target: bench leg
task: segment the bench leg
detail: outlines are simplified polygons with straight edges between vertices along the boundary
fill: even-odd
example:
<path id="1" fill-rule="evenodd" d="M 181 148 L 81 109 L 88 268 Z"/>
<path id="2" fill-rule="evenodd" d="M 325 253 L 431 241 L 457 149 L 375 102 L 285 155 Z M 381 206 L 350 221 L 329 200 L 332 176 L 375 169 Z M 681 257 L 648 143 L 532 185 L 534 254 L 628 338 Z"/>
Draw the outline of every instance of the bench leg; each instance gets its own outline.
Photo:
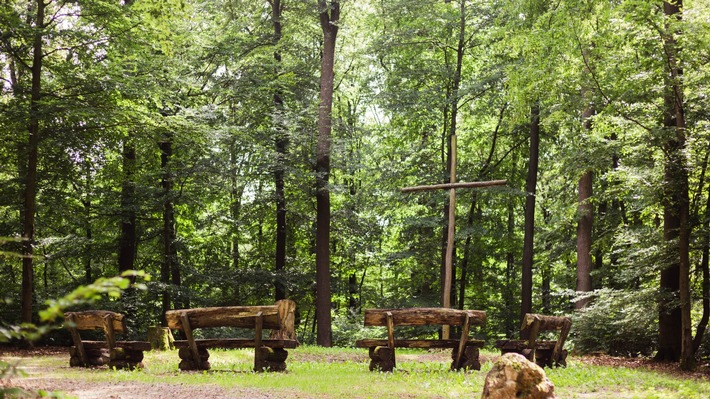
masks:
<path id="1" fill-rule="evenodd" d="M 143 368 L 142 361 L 144 357 L 144 354 L 142 350 L 136 350 L 117 347 L 110 351 L 110 362 L 108 363 L 109 367 L 120 369 L 126 369 L 131 370 Z"/>
<path id="2" fill-rule="evenodd" d="M 178 352 L 181 361 L 179 365 L 179 369 L 184 371 L 193 370 L 209 370 L 211 366 L 209 360 L 209 354 L 206 348 L 198 348 L 198 352 L 201 358 L 196 362 L 194 360 L 190 348 L 180 348 Z"/>
<path id="3" fill-rule="evenodd" d="M 369 370 L 373 371 L 392 372 L 394 368 L 394 357 L 393 350 L 385 346 L 380 346 L 376 347 L 369 347 L 369 354 L 371 361 L 369 366 Z"/>
<path id="4" fill-rule="evenodd" d="M 110 354 L 108 348 L 95 348 L 85 349 L 87 359 L 86 363 L 81 360 L 81 356 L 78 349 L 73 345 L 70 349 L 70 367 L 82 367 L 101 366 L 109 364 L 110 360 Z"/>
<path id="5" fill-rule="evenodd" d="M 542 349 L 538 348 L 535 352 L 535 362 L 538 366 L 543 367 L 552 367 L 552 349 Z"/>
<path id="6" fill-rule="evenodd" d="M 553 359 L 554 366 L 557 367 L 566 367 L 567 365 L 566 360 L 568 352 L 567 350 L 563 349 L 560 354 L 558 359 Z"/>
<path id="7" fill-rule="evenodd" d="M 262 346 L 260 350 L 260 356 L 255 357 L 255 365 L 254 370 L 258 372 L 267 371 L 278 372 L 286 370 L 286 364 L 285 362 L 288 356 L 288 351 L 282 348 L 273 348 Z"/>
<path id="8" fill-rule="evenodd" d="M 466 347 L 459 366 L 455 365 L 458 349 L 454 348 L 452 352 L 452 364 L 451 369 L 454 370 L 481 370 L 481 365 L 479 357 L 479 349 L 472 347 Z"/>

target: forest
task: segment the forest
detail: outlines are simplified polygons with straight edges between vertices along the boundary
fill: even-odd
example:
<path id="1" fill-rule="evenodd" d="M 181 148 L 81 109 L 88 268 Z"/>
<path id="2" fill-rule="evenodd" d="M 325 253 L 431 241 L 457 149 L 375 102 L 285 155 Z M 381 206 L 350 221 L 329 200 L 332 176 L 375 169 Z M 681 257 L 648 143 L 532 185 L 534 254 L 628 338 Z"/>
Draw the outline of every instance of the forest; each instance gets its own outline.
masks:
<path id="1" fill-rule="evenodd" d="M 710 337 L 705 333 L 710 317 L 710 1 L 706 0 L 112 0 L 0 0 L 0 240 L 0 325 L 34 322 L 46 301 L 100 278 L 139 269 L 153 276 L 144 291 L 129 291 L 121 300 L 107 299 L 99 306 L 124 311 L 136 326 L 165 324 L 165 310 L 194 307 L 269 304 L 286 297 L 297 302 L 297 331 L 300 341 L 326 346 L 351 346 L 362 330 L 362 309 L 444 305 L 486 311 L 485 340 L 515 335 L 525 312 L 573 316 L 571 343 L 577 352 L 652 357 L 692 370 L 697 360 L 710 357 Z M 403 192 L 404 187 L 506 180 L 493 187 Z"/>

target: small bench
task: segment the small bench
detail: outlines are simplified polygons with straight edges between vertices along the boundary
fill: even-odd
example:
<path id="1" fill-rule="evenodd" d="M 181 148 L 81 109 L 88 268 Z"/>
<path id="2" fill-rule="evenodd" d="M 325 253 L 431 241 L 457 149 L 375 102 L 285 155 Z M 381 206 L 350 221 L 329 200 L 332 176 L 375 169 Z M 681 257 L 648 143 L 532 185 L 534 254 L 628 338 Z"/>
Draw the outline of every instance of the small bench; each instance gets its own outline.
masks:
<path id="1" fill-rule="evenodd" d="M 74 345 L 70 349 L 70 367 L 85 367 L 106 365 L 119 369 L 134 369 L 143 367 L 142 361 L 144 356 L 144 351 L 152 350 L 149 342 L 137 341 L 116 341 L 116 334 L 124 334 L 126 330 L 124 315 L 116 312 L 97 310 L 92 311 L 68 312 L 64 314 L 66 328 L 70 331 Z M 107 341 L 92 341 L 82 340 L 79 333 L 80 330 L 103 330 Z"/>
<path id="2" fill-rule="evenodd" d="M 512 352 L 521 354 L 531 361 L 535 361 L 541 367 L 566 366 L 566 359 L 568 351 L 564 349 L 564 344 L 572 324 L 570 317 L 548 316 L 537 314 L 526 314 L 523 320 L 520 333 L 529 331 L 529 340 L 498 340 L 495 345 L 497 348 L 501 349 L 501 354 Z M 560 330 L 558 339 L 550 341 L 541 341 L 537 339 L 540 331 L 555 331 Z"/>
<path id="3" fill-rule="evenodd" d="M 482 326 L 485 322 L 486 312 L 476 310 L 461 310 L 445 308 L 407 308 L 403 309 L 366 309 L 364 313 L 364 326 L 387 326 L 388 339 L 365 339 L 356 341 L 356 347 L 369 348 L 370 364 L 369 369 L 390 372 L 396 367 L 395 348 L 453 348 L 451 370 L 469 369 L 480 370 L 479 351 L 484 346 L 484 341 L 469 339 L 469 331 L 471 326 Z M 424 326 L 426 325 L 441 325 L 462 326 L 460 339 L 394 339 L 394 326 Z"/>
<path id="4" fill-rule="evenodd" d="M 178 367 L 182 370 L 210 370 L 208 348 L 255 348 L 254 371 L 282 371 L 286 369 L 285 361 L 288 355 L 287 348 L 295 348 L 299 344 L 294 334 L 295 304 L 292 300 L 279 300 L 274 305 L 262 306 L 234 306 L 171 310 L 166 312 L 166 317 L 169 328 L 183 331 L 187 340 L 177 340 L 173 343 L 179 350 L 180 363 Z M 193 333 L 196 328 L 214 328 L 216 327 L 233 327 L 254 329 L 254 338 L 195 339 Z M 269 339 L 263 339 L 262 334 L 263 329 L 273 329 Z"/>

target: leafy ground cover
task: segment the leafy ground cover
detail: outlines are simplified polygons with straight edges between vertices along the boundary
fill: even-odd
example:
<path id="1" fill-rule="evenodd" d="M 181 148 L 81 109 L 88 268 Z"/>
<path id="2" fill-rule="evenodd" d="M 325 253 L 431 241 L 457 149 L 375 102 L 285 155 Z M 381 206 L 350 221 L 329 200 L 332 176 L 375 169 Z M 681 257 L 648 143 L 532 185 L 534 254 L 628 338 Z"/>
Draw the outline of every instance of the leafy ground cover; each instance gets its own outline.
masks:
<path id="1" fill-rule="evenodd" d="M 253 351 L 247 350 L 211 350 L 212 370 L 205 372 L 182 372 L 177 369 L 178 356 L 175 351 L 146 353 L 144 370 L 130 372 L 105 368 L 85 369 L 68 367 L 68 354 L 66 349 L 27 351 L 6 351 L 0 355 L 1 360 L 18 365 L 25 375 L 4 378 L 0 384 L 34 390 L 63 391 L 67 397 L 87 398 L 195 398 L 199 397 L 296 398 L 480 398 L 485 376 L 497 354 L 490 352 L 483 352 L 484 365 L 482 371 L 466 372 L 449 372 L 449 352 L 398 351 L 398 369 L 393 373 L 369 373 L 367 356 L 364 350 L 341 348 L 324 348 L 304 346 L 290 352 L 287 373 L 255 373 L 250 371 Z M 695 399 L 710 398 L 710 374 L 705 370 L 691 374 L 677 372 L 675 366 L 656 365 L 643 359 L 625 359 L 605 357 L 570 357 L 568 368 L 546 370 L 555 387 L 558 398 L 577 398 L 584 399 L 607 398 L 621 399 L 634 398 L 682 398 Z"/>

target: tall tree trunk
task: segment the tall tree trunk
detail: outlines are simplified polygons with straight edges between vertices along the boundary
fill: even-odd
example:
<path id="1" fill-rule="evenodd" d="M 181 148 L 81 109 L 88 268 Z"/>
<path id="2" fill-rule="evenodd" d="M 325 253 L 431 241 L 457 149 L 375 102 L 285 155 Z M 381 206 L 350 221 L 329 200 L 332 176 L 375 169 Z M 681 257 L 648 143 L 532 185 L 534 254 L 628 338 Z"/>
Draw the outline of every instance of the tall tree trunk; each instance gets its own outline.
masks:
<path id="1" fill-rule="evenodd" d="M 578 219 L 577 232 L 577 284 L 576 288 L 577 292 L 591 292 L 593 288 L 591 274 L 593 267 L 591 254 L 593 225 L 593 214 L 594 210 L 591 200 L 593 193 L 593 170 L 586 170 L 579 179 L 578 184 L 578 207 L 577 215 Z M 587 90 L 583 90 L 582 97 L 587 103 L 582 114 L 582 122 L 584 133 L 589 136 L 592 131 L 592 123 L 591 118 L 594 113 L 594 107 L 588 100 Z M 587 306 L 591 299 L 586 297 L 575 302 L 575 309 L 581 309 Z"/>
<path id="2" fill-rule="evenodd" d="M 664 181 L 666 189 L 664 196 L 664 240 L 678 242 L 672 253 L 674 261 L 661 272 L 661 288 L 664 293 L 674 295 L 678 292 L 679 306 L 663 302 L 660 307 L 659 324 L 659 349 L 655 359 L 679 361 L 682 369 L 693 369 L 695 365 L 692 341 L 689 253 L 689 202 L 687 164 L 684 156 L 686 144 L 685 122 L 682 89 L 682 71 L 677 58 L 679 47 L 675 37 L 678 33 L 675 23 L 681 19 L 682 0 L 672 3 L 664 2 L 664 13 L 668 19 L 667 27 L 668 31 L 664 39 L 664 47 L 667 58 L 666 88 L 664 98 L 665 105 L 664 126 L 675 133 L 673 138 L 667 141 L 664 148 L 667 157 L 666 161 Z"/>
<path id="3" fill-rule="evenodd" d="M 330 171 L 330 138 L 332 127 L 332 105 L 333 101 L 335 48 L 340 12 L 340 5 L 339 1 L 318 0 L 320 15 L 320 23 L 324 38 L 321 67 L 319 118 L 319 130 L 316 155 L 316 193 L 317 209 L 316 232 L 316 279 L 317 341 L 318 345 L 328 347 L 332 346 L 331 314 L 330 260 L 330 195 L 328 186 Z"/>
<path id="4" fill-rule="evenodd" d="M 457 151 L 457 125 L 459 93 L 462 71 L 463 59 L 465 52 L 465 7 L 466 1 L 460 1 L 460 16 L 459 23 L 456 65 L 452 82 L 450 101 L 450 114 L 447 167 L 449 182 L 456 183 Z M 447 220 L 445 233 L 446 239 L 446 250 L 444 254 L 442 274 L 442 307 L 451 308 L 451 303 L 455 302 L 455 297 L 452 285 L 454 278 L 454 271 L 455 223 L 456 197 L 456 190 L 452 188 L 449 192 L 449 199 L 446 209 Z M 449 335 L 449 326 L 442 326 L 442 338 L 447 339 Z"/>
<path id="5" fill-rule="evenodd" d="M 241 168 L 242 164 L 239 164 L 237 160 L 237 147 L 234 140 L 230 147 L 230 174 L 229 178 L 230 184 L 230 203 L 231 233 L 231 239 L 230 248 L 232 264 L 232 270 L 236 272 L 240 267 L 240 251 L 239 247 L 241 239 L 240 230 L 240 226 L 242 199 L 244 189 L 244 185 L 240 183 L 238 178 L 241 172 Z M 235 299 L 238 299 L 238 287 L 234 287 L 235 291 Z"/>
<path id="6" fill-rule="evenodd" d="M 123 162 L 123 179 L 121 197 L 121 235 L 119 244 L 118 267 L 119 273 L 129 270 L 133 270 L 136 254 L 137 247 L 136 226 L 136 200 L 134 176 L 135 172 L 136 151 L 131 135 L 123 142 L 122 164 Z"/>
<path id="7" fill-rule="evenodd" d="M 167 134 L 163 141 L 159 142 L 159 146 L 161 153 L 161 159 L 162 181 L 161 181 L 163 200 L 163 229 L 162 233 L 163 251 L 161 270 L 161 281 L 164 285 L 162 297 L 162 314 L 171 309 L 171 302 L 173 299 L 171 293 L 173 289 L 170 285 L 172 272 L 178 269 L 177 264 L 177 257 L 175 245 L 176 237 L 176 229 L 174 212 L 173 193 L 173 174 L 171 170 L 172 146 L 172 134 Z"/>
<path id="8" fill-rule="evenodd" d="M 283 109 L 283 100 L 281 90 L 277 88 L 273 96 L 275 120 L 274 122 L 276 158 L 274 171 L 276 206 L 276 238 L 275 263 L 276 279 L 274 283 L 276 300 L 286 299 L 287 294 L 283 274 L 286 264 L 287 229 L 285 187 L 284 179 L 288 140 L 282 119 Z M 282 0 L 269 0 L 272 8 L 272 21 L 274 30 L 273 39 L 274 45 L 277 46 L 282 36 L 282 29 L 281 16 L 283 9 Z M 280 52 L 277 48 L 274 52 L 274 60 L 279 66 L 282 59 Z"/>
<path id="9" fill-rule="evenodd" d="M 536 191 L 539 155 L 539 136 L 540 132 L 539 113 L 539 104 L 537 101 L 531 108 L 530 135 L 530 141 L 528 171 L 526 183 L 526 190 L 527 194 L 525 206 L 524 220 L 525 218 L 523 249 L 521 292 L 521 321 L 527 313 L 532 313 L 532 308 L 533 260 L 534 254 L 533 247 L 535 220 L 534 222 L 535 212 Z M 527 336 L 523 336 L 522 339 L 527 339 Z"/>
<path id="10" fill-rule="evenodd" d="M 700 267 L 702 274 L 702 303 L 703 311 L 701 319 L 698 324 L 693 342 L 693 352 L 696 354 L 700 346 L 710 318 L 710 188 L 708 194 L 703 225 L 704 229 L 702 244 L 702 255 Z"/>
<path id="11" fill-rule="evenodd" d="M 31 69 L 32 78 L 31 89 L 29 124 L 28 128 L 27 165 L 25 180 L 23 212 L 23 237 L 22 253 L 23 257 L 21 293 L 21 320 L 26 323 L 31 323 L 33 314 L 34 277 L 33 250 L 35 230 L 35 222 L 37 187 L 37 173 L 39 138 L 40 133 L 39 118 L 41 94 L 41 76 L 43 60 L 42 45 L 46 2 L 42 0 L 37 0 L 37 9 L 33 48 L 33 63 Z"/>
<path id="12" fill-rule="evenodd" d="M 578 205 L 577 246 L 577 283 L 576 288 L 577 292 L 588 292 L 592 291 L 592 285 L 591 272 L 593 268 L 592 263 L 591 249 L 592 241 L 592 220 L 593 206 L 591 202 L 593 177 L 593 171 L 587 170 L 580 178 L 578 184 Z M 587 306 L 590 302 L 590 298 L 584 298 L 575 302 L 575 309 L 581 309 Z"/>
<path id="13" fill-rule="evenodd" d="M 515 322 L 516 310 L 515 302 L 516 278 L 515 252 L 513 242 L 517 242 L 515 235 L 515 203 L 512 201 L 508 201 L 508 206 L 507 211 L 508 215 L 507 222 L 507 239 L 509 242 L 506 257 L 506 266 L 504 294 L 505 308 L 505 322 L 506 336 L 511 337 L 515 332 L 516 326 L 520 324 Z M 512 167 L 511 174 L 511 182 L 517 176 L 518 151 L 513 151 Z"/>
<path id="14" fill-rule="evenodd" d="M 84 269 L 85 275 L 84 280 L 87 285 L 93 283 L 92 264 L 92 260 L 93 256 L 92 251 L 93 245 L 92 241 L 93 237 L 93 233 L 91 219 L 91 201 L 87 198 L 84 202 L 85 226 L 85 237 L 87 241 L 85 246 L 84 255 Z"/>

